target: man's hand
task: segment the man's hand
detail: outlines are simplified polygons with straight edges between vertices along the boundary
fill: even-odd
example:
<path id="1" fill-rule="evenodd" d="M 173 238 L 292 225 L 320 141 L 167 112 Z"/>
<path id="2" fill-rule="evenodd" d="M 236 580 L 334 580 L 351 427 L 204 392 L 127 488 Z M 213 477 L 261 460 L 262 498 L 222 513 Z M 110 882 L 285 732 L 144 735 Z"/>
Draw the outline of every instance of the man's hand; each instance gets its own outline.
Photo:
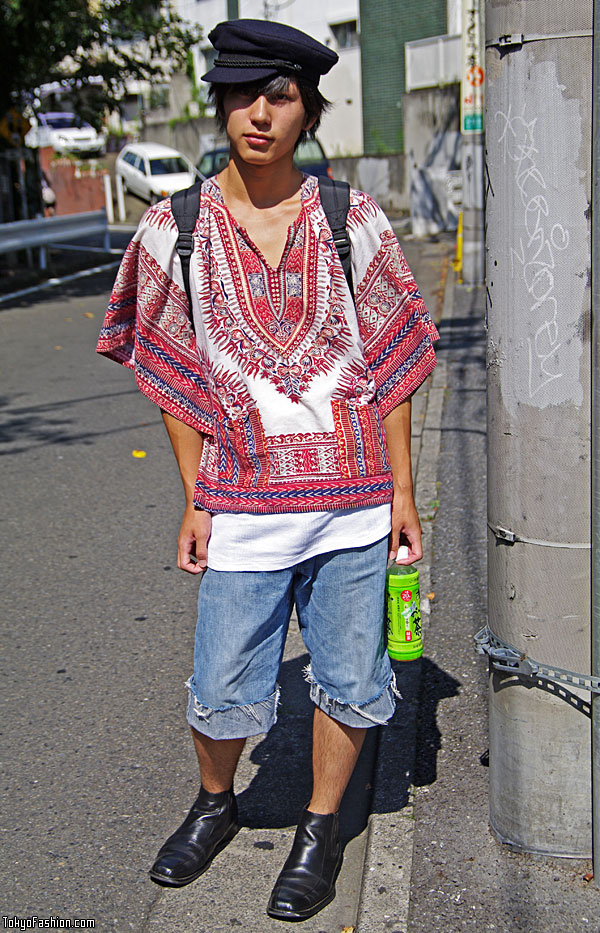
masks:
<path id="1" fill-rule="evenodd" d="M 211 532 L 211 513 L 187 505 L 178 536 L 178 545 L 177 564 L 178 568 L 192 574 L 198 574 L 206 571 L 207 563 L 208 540 Z"/>
<path id="2" fill-rule="evenodd" d="M 396 562 L 407 566 L 419 560 L 423 557 L 422 546 L 422 531 L 412 492 L 396 490 L 393 497 L 392 510 L 392 528 L 389 538 L 388 560 L 395 560 L 400 545 L 406 545 L 409 549 L 409 556 Z"/>

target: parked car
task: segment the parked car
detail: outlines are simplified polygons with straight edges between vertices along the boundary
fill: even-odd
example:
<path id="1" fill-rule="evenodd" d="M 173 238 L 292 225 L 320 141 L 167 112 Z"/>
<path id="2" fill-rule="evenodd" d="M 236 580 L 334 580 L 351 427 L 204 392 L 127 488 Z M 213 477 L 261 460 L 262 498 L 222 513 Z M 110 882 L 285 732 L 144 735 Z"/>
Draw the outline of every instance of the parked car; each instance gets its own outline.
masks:
<path id="1" fill-rule="evenodd" d="M 294 161 L 297 167 L 307 174 L 314 175 L 327 175 L 333 179 L 333 173 L 329 162 L 320 143 L 317 139 L 313 139 L 309 138 L 300 144 L 295 154 Z"/>
<path id="2" fill-rule="evenodd" d="M 101 156 L 106 152 L 106 138 L 104 133 L 99 133 L 88 123 L 84 121 L 75 114 L 70 112 L 50 112 L 36 114 L 30 118 L 31 127 L 25 138 L 25 144 L 33 148 L 40 148 L 50 146 L 59 154 L 77 154 L 91 156 Z"/>
<path id="3" fill-rule="evenodd" d="M 294 161 L 297 167 L 307 174 L 333 176 L 330 164 L 319 141 L 315 139 L 306 139 L 298 148 L 295 154 Z M 206 177 L 210 177 L 219 173 L 227 164 L 229 160 L 229 147 L 223 146 L 208 151 L 203 154 L 197 165 L 198 170 Z"/>
<path id="4" fill-rule="evenodd" d="M 115 173 L 122 178 L 124 190 L 137 195 L 153 204 L 177 191 L 188 187 L 202 177 L 189 160 L 179 151 L 160 144 L 145 142 L 127 145 L 118 154 L 115 164 Z"/>
<path id="5" fill-rule="evenodd" d="M 219 173 L 229 163 L 229 146 L 224 146 L 205 152 L 197 164 L 197 168 L 206 178 L 211 177 Z"/>

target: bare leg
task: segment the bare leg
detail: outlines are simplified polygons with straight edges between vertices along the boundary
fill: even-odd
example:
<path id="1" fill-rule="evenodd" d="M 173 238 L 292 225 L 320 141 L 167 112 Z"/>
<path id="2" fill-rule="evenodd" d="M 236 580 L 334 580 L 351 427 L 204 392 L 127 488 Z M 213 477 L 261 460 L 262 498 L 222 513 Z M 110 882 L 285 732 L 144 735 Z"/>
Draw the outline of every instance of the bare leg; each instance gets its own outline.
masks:
<path id="1" fill-rule="evenodd" d="M 333 719 L 316 706 L 313 723 L 313 793 L 307 808 L 310 812 L 323 814 L 334 813 L 338 811 L 344 792 L 352 774 L 366 734 L 366 728 L 352 728 Z"/>
<path id="2" fill-rule="evenodd" d="M 210 793 L 220 793 L 231 788 L 238 761 L 245 744 L 245 738 L 216 740 L 208 737 L 192 728 L 192 734 L 200 768 L 202 788 Z"/>

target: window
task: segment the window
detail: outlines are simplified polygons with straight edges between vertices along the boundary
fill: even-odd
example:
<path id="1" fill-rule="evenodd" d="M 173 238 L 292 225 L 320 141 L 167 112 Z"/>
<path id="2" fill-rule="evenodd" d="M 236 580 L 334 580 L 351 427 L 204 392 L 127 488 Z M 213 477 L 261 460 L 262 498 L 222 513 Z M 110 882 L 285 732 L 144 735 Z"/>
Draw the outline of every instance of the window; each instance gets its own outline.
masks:
<path id="1" fill-rule="evenodd" d="M 212 170 L 212 153 L 206 153 L 201 159 L 198 164 L 198 169 L 201 174 L 207 177 L 211 174 Z"/>
<path id="2" fill-rule="evenodd" d="M 90 125 L 71 113 L 57 114 L 40 114 L 41 123 L 53 129 L 62 129 L 87 127 Z"/>
<path id="3" fill-rule="evenodd" d="M 170 91 L 168 85 L 163 85 L 155 86 L 153 85 L 150 90 L 149 100 L 148 105 L 150 109 L 159 108 L 168 108 L 170 100 Z"/>
<path id="4" fill-rule="evenodd" d="M 179 157 L 164 157 L 150 160 L 150 174 L 155 175 L 163 175 L 185 173 L 189 171 L 189 167 L 185 161 Z"/>
<path id="5" fill-rule="evenodd" d="M 315 139 L 308 139 L 299 145 L 295 155 L 295 161 L 298 165 L 322 161 L 326 158 L 319 142 Z"/>
<path id="6" fill-rule="evenodd" d="M 357 20 L 353 20 L 335 24 L 330 24 L 330 28 L 333 34 L 339 49 L 355 48 L 359 46 L 359 35 L 358 31 Z"/>
<path id="7" fill-rule="evenodd" d="M 215 161 L 214 168 L 216 173 L 220 172 L 228 165 L 229 161 L 229 149 L 225 152 L 220 152 L 215 155 Z"/>
<path id="8" fill-rule="evenodd" d="M 214 47 L 208 47 L 201 50 L 204 57 L 205 63 L 205 68 L 208 72 L 214 65 L 215 60 L 219 53 Z"/>
<path id="9" fill-rule="evenodd" d="M 218 173 L 225 168 L 229 161 L 229 148 L 219 148 L 221 149 L 211 150 L 203 155 L 198 165 L 198 169 L 205 177 L 210 177 Z"/>

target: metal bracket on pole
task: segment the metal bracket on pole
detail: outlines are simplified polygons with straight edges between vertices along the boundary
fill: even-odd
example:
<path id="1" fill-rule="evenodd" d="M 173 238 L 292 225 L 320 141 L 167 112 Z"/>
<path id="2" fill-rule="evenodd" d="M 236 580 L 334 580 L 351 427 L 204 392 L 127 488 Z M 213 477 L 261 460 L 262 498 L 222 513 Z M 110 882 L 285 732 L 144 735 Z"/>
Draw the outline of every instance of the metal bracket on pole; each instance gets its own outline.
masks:
<path id="1" fill-rule="evenodd" d="M 488 525 L 494 534 L 496 538 L 507 542 L 511 544 L 515 543 L 518 540 L 516 534 L 512 531 L 501 526 L 493 527 L 488 523 Z"/>
<path id="2" fill-rule="evenodd" d="M 574 549 L 578 550 L 582 549 L 586 550 L 591 548 L 591 543 L 583 542 L 568 542 L 550 541 L 528 537 L 501 526 L 496 526 L 488 522 L 488 526 L 497 539 L 512 544 L 516 543 L 529 544 L 544 547 L 563 549 Z"/>
<path id="3" fill-rule="evenodd" d="M 486 48 L 494 47 L 499 49 L 503 49 L 521 47 L 525 40 L 524 34 L 506 34 L 486 44 Z"/>
<path id="4" fill-rule="evenodd" d="M 600 677 L 581 674 L 553 666 L 543 664 L 528 657 L 524 652 L 520 652 L 512 646 L 497 638 L 487 625 L 475 635 L 475 647 L 477 652 L 488 656 L 492 665 L 495 669 L 529 677 L 537 677 L 550 682 L 561 684 L 568 684 L 600 694 Z"/>
<path id="5" fill-rule="evenodd" d="M 523 44 L 540 41 L 547 41 L 572 38 L 592 38 L 593 33 L 586 30 L 544 35 L 538 34 L 523 35 L 525 34 L 506 34 L 486 42 L 486 48 L 498 48 L 499 50 L 516 49 L 520 49 Z"/>

